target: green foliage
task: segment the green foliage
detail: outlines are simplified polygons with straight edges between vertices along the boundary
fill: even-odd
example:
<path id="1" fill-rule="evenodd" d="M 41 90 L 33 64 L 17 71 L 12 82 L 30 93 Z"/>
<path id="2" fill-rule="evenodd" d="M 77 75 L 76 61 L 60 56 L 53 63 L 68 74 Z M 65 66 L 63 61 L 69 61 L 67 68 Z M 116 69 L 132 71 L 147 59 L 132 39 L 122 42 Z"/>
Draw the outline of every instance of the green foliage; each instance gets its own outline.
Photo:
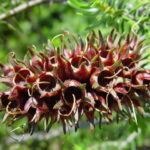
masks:
<path id="1" fill-rule="evenodd" d="M 92 29 L 97 26 L 101 26 L 102 25 L 106 27 L 114 27 L 120 31 L 124 32 L 125 31 L 139 32 L 143 34 L 148 32 L 149 28 L 150 16 L 149 18 L 150 13 L 149 9 L 150 3 L 150 1 L 146 0 L 145 1 L 137 0 L 136 1 L 132 0 L 93 0 L 86 2 L 82 1 L 82 3 L 78 2 L 74 0 L 69 0 L 68 4 L 69 3 L 72 6 L 78 9 L 79 12 L 84 15 L 91 15 L 93 16 L 93 20 L 89 26 L 87 27 L 91 29 Z"/>

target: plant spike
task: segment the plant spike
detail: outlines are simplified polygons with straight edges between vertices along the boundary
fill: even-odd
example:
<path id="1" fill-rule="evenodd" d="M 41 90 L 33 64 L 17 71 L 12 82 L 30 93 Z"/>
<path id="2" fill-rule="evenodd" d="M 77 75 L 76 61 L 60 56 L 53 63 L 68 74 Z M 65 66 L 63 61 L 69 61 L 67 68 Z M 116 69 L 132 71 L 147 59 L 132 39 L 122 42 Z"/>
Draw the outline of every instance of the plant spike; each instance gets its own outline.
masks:
<path id="1" fill-rule="evenodd" d="M 30 56 L 28 59 L 26 54 L 24 61 L 17 60 L 13 51 L 9 57 L 10 67 L 1 63 L 0 67 L 3 73 L 0 76 L 0 82 L 5 84 L 9 87 L 0 93 L 0 109 L 6 111 L 2 122 L 4 122 L 11 117 L 10 123 L 13 123 L 21 118 L 27 118 L 30 132 L 32 135 L 39 122 L 43 119 L 45 122 L 44 129 L 48 132 L 53 125 L 57 123 L 62 123 L 64 133 L 68 131 L 68 126 L 74 126 L 76 132 L 79 127 L 79 123 L 83 116 L 85 116 L 94 130 L 96 114 L 99 114 L 99 127 L 103 119 L 106 119 L 111 122 L 113 118 L 113 111 L 116 115 L 117 121 L 121 118 L 131 117 L 131 121 L 134 118 L 136 125 L 138 121 L 136 117 L 136 110 L 140 112 L 143 116 L 144 112 L 142 105 L 150 101 L 150 70 L 141 68 L 146 63 L 141 56 L 146 47 L 143 43 L 144 38 L 138 38 L 137 35 L 130 33 L 125 36 L 125 33 L 120 36 L 113 29 L 106 39 L 103 38 L 101 31 L 97 33 L 93 30 L 88 36 L 85 42 L 79 36 L 79 42 L 75 36 L 67 32 L 59 35 L 53 38 L 52 42 L 48 41 L 48 46 L 44 45 L 44 51 L 37 52 L 36 47 L 34 46 L 29 47 Z M 57 47 L 52 44 L 56 38 L 60 38 L 60 45 L 62 46 Z M 67 36 L 67 40 L 63 39 Z"/>

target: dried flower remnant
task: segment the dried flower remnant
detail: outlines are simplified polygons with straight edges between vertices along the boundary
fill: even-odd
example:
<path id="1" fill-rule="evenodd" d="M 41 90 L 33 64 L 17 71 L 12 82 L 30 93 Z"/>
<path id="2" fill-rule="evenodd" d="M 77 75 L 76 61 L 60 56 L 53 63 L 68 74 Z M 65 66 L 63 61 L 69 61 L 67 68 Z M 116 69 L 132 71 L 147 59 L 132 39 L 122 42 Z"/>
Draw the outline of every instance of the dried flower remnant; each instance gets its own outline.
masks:
<path id="1" fill-rule="evenodd" d="M 0 81 L 8 86 L 8 89 L 0 93 L 1 108 L 7 111 L 3 120 L 4 121 L 11 116 L 13 121 L 26 117 L 28 120 L 28 124 L 32 126 L 31 133 L 33 132 L 33 128 L 44 118 L 47 123 L 47 130 L 56 123 L 59 122 L 63 125 L 64 132 L 66 132 L 66 126 L 69 124 L 74 125 L 75 129 L 79 127 L 78 123 L 84 114 L 90 123 L 94 124 L 95 114 L 99 113 L 100 118 L 104 117 L 109 120 L 112 120 L 112 112 L 116 112 L 119 116 L 124 112 L 128 113 L 129 108 L 131 113 L 134 106 L 140 113 L 145 114 L 142 105 L 150 100 L 150 70 L 143 69 L 141 66 L 142 58 L 141 56 L 145 48 L 143 44 L 144 38 L 139 38 L 133 34 L 132 37 L 129 33 L 126 37 L 119 37 L 113 29 L 109 36 L 108 34 L 107 40 L 104 40 L 100 31 L 99 31 L 98 35 L 94 32 L 90 33 L 85 43 L 81 39 L 77 40 L 74 36 L 76 47 L 69 38 L 65 43 L 62 37 L 61 40 L 62 44 L 59 48 L 52 45 L 46 48 L 47 52 L 39 51 L 41 52 L 36 52 L 34 47 L 29 48 L 30 57 L 27 60 L 27 57 L 22 61 L 16 59 L 14 53 L 11 53 L 9 57 L 10 66 L 0 64 L 3 73 L 0 77 Z M 69 49 L 66 45 L 70 45 Z"/>

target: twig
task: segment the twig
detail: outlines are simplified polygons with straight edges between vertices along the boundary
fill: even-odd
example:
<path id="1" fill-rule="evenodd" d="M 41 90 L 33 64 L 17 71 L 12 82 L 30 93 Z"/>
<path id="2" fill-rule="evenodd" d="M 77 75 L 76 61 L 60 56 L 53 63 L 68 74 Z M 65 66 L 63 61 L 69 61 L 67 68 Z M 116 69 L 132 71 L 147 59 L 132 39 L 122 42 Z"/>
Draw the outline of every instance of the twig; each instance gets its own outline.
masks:
<path id="1" fill-rule="evenodd" d="M 24 142 L 29 140 L 31 139 L 35 141 L 49 140 L 62 134 L 63 133 L 63 129 L 60 127 L 55 129 L 54 129 L 49 132 L 50 133 L 40 132 L 35 133 L 37 132 L 35 132 L 32 136 L 28 133 L 26 133 L 23 135 L 11 135 L 11 137 L 6 140 L 5 144 L 8 145 L 14 143 L 24 143 Z M 81 122 L 83 123 L 79 123 L 79 131 L 82 128 L 86 128 L 90 127 L 90 124 L 87 122 Z M 73 127 L 68 126 L 67 132 L 71 132 L 75 131 L 75 128 Z M 104 124 L 108 123 L 108 121 L 104 120 L 103 119 L 102 124 Z M 98 124 L 100 122 L 97 120 L 93 121 L 96 123 L 94 124 Z"/>
<path id="2" fill-rule="evenodd" d="M 140 135 L 141 134 L 141 130 L 137 131 L 139 132 L 134 132 L 130 134 L 127 138 L 121 141 L 110 141 L 104 142 L 100 144 L 96 145 L 90 147 L 90 149 L 101 149 L 102 147 L 102 150 L 105 146 L 105 148 L 112 147 L 112 146 L 118 148 L 118 145 L 120 149 L 124 149 L 125 148 L 132 142 L 136 139 L 136 137 Z"/>
<path id="3" fill-rule="evenodd" d="M 13 134 L 6 140 L 5 144 L 8 145 L 14 143 L 24 143 L 24 142 L 29 140 L 31 139 L 35 141 L 49 140 L 56 137 L 61 135 L 63 133 L 63 129 L 60 127 L 55 129 L 54 129 L 49 132 L 50 133 L 40 132 L 35 132 L 32 136 L 28 133 L 23 134 L 21 135 L 17 135 Z M 117 142 L 111 141 L 105 143 L 109 146 L 116 146 L 120 145 L 123 148 L 136 138 L 141 132 L 140 128 L 138 131 L 139 132 L 134 132 L 130 135 L 128 136 L 130 137 L 127 137 L 126 141 L 121 141 Z M 83 128 L 86 128 L 91 127 L 89 123 L 87 122 L 83 122 L 79 123 L 79 130 Z M 68 132 L 72 132 L 76 129 L 73 127 L 68 126 L 67 131 Z M 102 120 L 101 124 L 107 124 L 109 123 L 108 120 Z M 142 117 L 149 118 L 150 116 L 150 114 L 148 113 L 147 113 Z M 94 124 L 96 125 L 99 124 L 99 120 L 94 120 Z M 129 119 L 130 118 L 125 118 L 125 119 L 121 121 L 125 121 Z M 113 119 L 111 123 L 115 122 L 115 120 L 114 121 Z M 96 148 L 92 148 L 90 149 L 94 149 Z"/>
<path id="4" fill-rule="evenodd" d="M 29 1 L 18 6 L 12 9 L 5 13 L 0 14 L 0 20 L 4 20 L 10 17 L 20 13 L 21 12 L 29 8 L 31 8 L 38 5 L 45 3 L 50 3 L 51 1 L 54 2 L 62 2 L 62 0 L 31 0 L 33 1 Z"/>

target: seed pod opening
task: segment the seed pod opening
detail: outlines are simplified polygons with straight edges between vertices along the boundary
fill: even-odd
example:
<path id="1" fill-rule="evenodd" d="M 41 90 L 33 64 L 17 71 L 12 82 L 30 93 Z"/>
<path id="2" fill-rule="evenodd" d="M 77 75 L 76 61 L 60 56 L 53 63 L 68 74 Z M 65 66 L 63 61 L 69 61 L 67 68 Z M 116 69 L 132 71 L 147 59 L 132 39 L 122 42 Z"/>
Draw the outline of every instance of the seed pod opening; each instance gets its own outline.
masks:
<path id="1" fill-rule="evenodd" d="M 18 71 L 14 79 L 15 84 L 22 84 L 26 83 L 27 79 L 31 74 L 29 70 L 25 69 L 22 69 Z"/>
<path id="2" fill-rule="evenodd" d="M 45 73 L 39 77 L 39 85 L 40 89 L 45 91 L 50 92 L 54 87 L 55 89 L 56 84 L 56 80 L 51 74 Z"/>
<path id="3" fill-rule="evenodd" d="M 105 71 L 101 71 L 98 76 L 98 84 L 102 86 L 106 86 L 107 85 L 113 80 L 112 75 L 113 77 L 113 73 L 107 70 L 103 70 Z"/>
<path id="4" fill-rule="evenodd" d="M 72 58 L 71 63 L 75 68 L 79 68 L 82 63 L 86 64 L 84 65 L 89 65 L 89 63 L 87 59 L 83 57 L 79 57 L 75 56 L 77 57 Z"/>
<path id="5" fill-rule="evenodd" d="M 74 98 L 75 97 L 76 102 L 78 100 L 84 99 L 83 98 L 83 92 L 81 88 L 76 86 L 71 86 L 67 87 L 64 91 L 64 98 L 67 103 L 73 103 Z M 72 96 L 74 95 L 74 97 Z"/>

